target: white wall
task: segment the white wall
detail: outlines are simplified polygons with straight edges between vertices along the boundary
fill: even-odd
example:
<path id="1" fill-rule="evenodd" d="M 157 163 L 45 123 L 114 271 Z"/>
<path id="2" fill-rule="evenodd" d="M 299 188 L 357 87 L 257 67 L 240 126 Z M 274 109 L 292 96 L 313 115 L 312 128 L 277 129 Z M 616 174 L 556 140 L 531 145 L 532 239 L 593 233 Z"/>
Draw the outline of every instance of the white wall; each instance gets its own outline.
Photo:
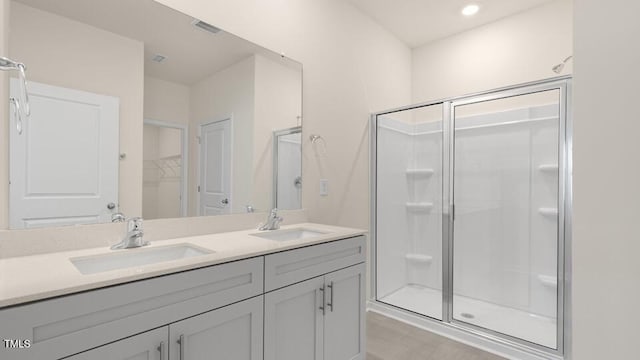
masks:
<path id="1" fill-rule="evenodd" d="M 120 210 L 129 216 L 142 215 L 142 156 L 143 92 L 143 55 L 144 47 L 142 43 L 56 15 L 13 2 L 11 6 L 11 23 L 9 56 L 27 64 L 27 80 L 117 97 L 120 101 L 120 152 L 128 154 L 125 160 L 120 161 L 119 174 L 119 196 Z M 1 207 L 7 207 L 6 203 L 1 203 Z"/>
<path id="2" fill-rule="evenodd" d="M 180 0 L 160 0 L 160 2 L 188 13 L 230 32 L 278 52 L 282 52 L 303 64 L 304 141 L 303 160 L 303 206 L 309 209 L 310 220 L 323 223 L 346 225 L 363 228 L 368 227 L 368 152 L 368 116 L 371 112 L 410 103 L 410 92 L 411 61 L 409 48 L 348 3 L 340 0 L 282 0 L 265 2 L 253 0 L 224 1 Z M 326 140 L 327 156 L 315 156 L 308 138 L 309 134 L 319 134 Z M 330 196 L 322 197 L 318 196 L 320 178 L 329 179 Z"/>
<path id="3" fill-rule="evenodd" d="M 574 116 L 574 173 L 573 267 L 573 360 L 606 359 L 637 359 L 640 314 L 637 310 L 640 303 L 640 260 L 640 233 L 637 225 L 640 212 L 640 140 L 640 109 L 637 104 L 640 79 L 640 49 L 638 45 L 640 2 L 620 0 L 575 0 L 575 71 L 573 104 Z"/>
<path id="4" fill-rule="evenodd" d="M 572 53 L 572 0 L 558 0 L 522 13 L 413 49 L 413 102 L 421 102 L 465 94 L 557 76 L 551 68 Z M 572 62 L 569 62 L 562 74 L 571 74 Z"/>
<path id="5" fill-rule="evenodd" d="M 181 124 L 189 124 L 190 98 L 190 89 L 188 86 L 156 78 L 145 75 L 144 82 L 144 118 L 148 119 Z"/>

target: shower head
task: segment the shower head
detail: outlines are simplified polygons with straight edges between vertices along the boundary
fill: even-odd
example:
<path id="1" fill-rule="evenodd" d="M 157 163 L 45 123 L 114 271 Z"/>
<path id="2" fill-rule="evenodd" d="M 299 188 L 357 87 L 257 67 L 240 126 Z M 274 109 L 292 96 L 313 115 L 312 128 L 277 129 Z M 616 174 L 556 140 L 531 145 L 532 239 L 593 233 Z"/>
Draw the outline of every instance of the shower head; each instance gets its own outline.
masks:
<path id="1" fill-rule="evenodd" d="M 560 74 L 564 68 L 568 60 L 572 59 L 573 56 L 571 55 L 566 58 L 560 63 L 554 66 L 553 67 L 552 69 L 555 73 Z"/>

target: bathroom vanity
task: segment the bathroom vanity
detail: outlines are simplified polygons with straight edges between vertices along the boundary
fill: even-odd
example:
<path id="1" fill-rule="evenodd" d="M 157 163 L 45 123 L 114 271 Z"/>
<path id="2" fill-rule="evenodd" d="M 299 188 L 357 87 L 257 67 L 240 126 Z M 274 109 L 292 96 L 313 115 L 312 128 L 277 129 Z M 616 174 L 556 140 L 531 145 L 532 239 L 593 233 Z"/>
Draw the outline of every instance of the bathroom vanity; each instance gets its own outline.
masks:
<path id="1" fill-rule="evenodd" d="M 144 248 L 123 250 L 88 249 L 4 259 L 0 260 L 3 274 L 24 274 L 21 278 L 7 279 L 0 290 L 0 338 L 16 341 L 0 347 L 0 359 L 139 359 L 180 360 L 204 358 L 241 360 L 364 359 L 365 253 L 364 231 L 316 224 L 296 224 L 277 231 L 261 232 L 250 230 L 157 241 Z M 28 268 L 35 263 L 47 272 L 39 274 Z"/>

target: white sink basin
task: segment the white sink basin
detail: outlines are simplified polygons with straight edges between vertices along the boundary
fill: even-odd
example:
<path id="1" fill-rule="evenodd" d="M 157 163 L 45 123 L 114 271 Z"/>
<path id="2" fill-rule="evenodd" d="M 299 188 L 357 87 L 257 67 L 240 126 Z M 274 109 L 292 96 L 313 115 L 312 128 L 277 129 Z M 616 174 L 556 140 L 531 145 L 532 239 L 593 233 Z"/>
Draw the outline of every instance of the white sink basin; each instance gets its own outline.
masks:
<path id="1" fill-rule="evenodd" d="M 287 229 L 271 231 L 265 231 L 263 232 L 250 234 L 250 235 L 276 241 L 282 241 L 297 240 L 321 236 L 328 233 L 316 230 L 303 228 L 295 228 L 293 229 Z"/>
<path id="2" fill-rule="evenodd" d="M 161 247 L 149 248 L 126 249 L 111 253 L 84 257 L 70 258 L 71 263 L 83 274 L 93 274 L 113 270 L 140 266 L 194 257 L 214 253 L 214 251 L 207 250 L 190 244 L 178 244 Z"/>

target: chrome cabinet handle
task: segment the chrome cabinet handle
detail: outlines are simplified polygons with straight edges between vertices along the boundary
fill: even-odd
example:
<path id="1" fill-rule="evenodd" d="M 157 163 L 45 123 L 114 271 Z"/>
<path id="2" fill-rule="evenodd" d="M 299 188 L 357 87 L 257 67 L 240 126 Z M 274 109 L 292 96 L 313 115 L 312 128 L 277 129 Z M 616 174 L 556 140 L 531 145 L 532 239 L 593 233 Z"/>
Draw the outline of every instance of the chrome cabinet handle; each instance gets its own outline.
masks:
<path id="1" fill-rule="evenodd" d="M 160 360 L 166 360 L 165 343 L 164 341 L 161 341 L 160 345 L 157 348 L 157 349 L 160 353 Z"/>
<path id="2" fill-rule="evenodd" d="M 333 281 L 331 281 L 329 285 L 327 285 L 330 290 L 331 290 L 330 297 L 330 302 L 326 305 L 330 307 L 331 312 L 333 312 L 334 308 L 334 292 Z"/>
<path id="3" fill-rule="evenodd" d="M 177 342 L 178 342 L 179 346 L 179 360 L 183 360 L 185 359 L 185 355 L 186 349 L 185 351 L 186 345 L 186 340 L 183 333 L 183 335 L 180 335 L 180 336 Z"/>
<path id="4" fill-rule="evenodd" d="M 326 311 L 325 303 L 326 301 L 325 288 L 324 284 L 323 287 L 319 288 L 319 292 L 320 290 L 322 293 L 322 303 L 320 307 L 319 305 L 319 309 L 322 310 L 323 317 L 325 315 Z"/>

